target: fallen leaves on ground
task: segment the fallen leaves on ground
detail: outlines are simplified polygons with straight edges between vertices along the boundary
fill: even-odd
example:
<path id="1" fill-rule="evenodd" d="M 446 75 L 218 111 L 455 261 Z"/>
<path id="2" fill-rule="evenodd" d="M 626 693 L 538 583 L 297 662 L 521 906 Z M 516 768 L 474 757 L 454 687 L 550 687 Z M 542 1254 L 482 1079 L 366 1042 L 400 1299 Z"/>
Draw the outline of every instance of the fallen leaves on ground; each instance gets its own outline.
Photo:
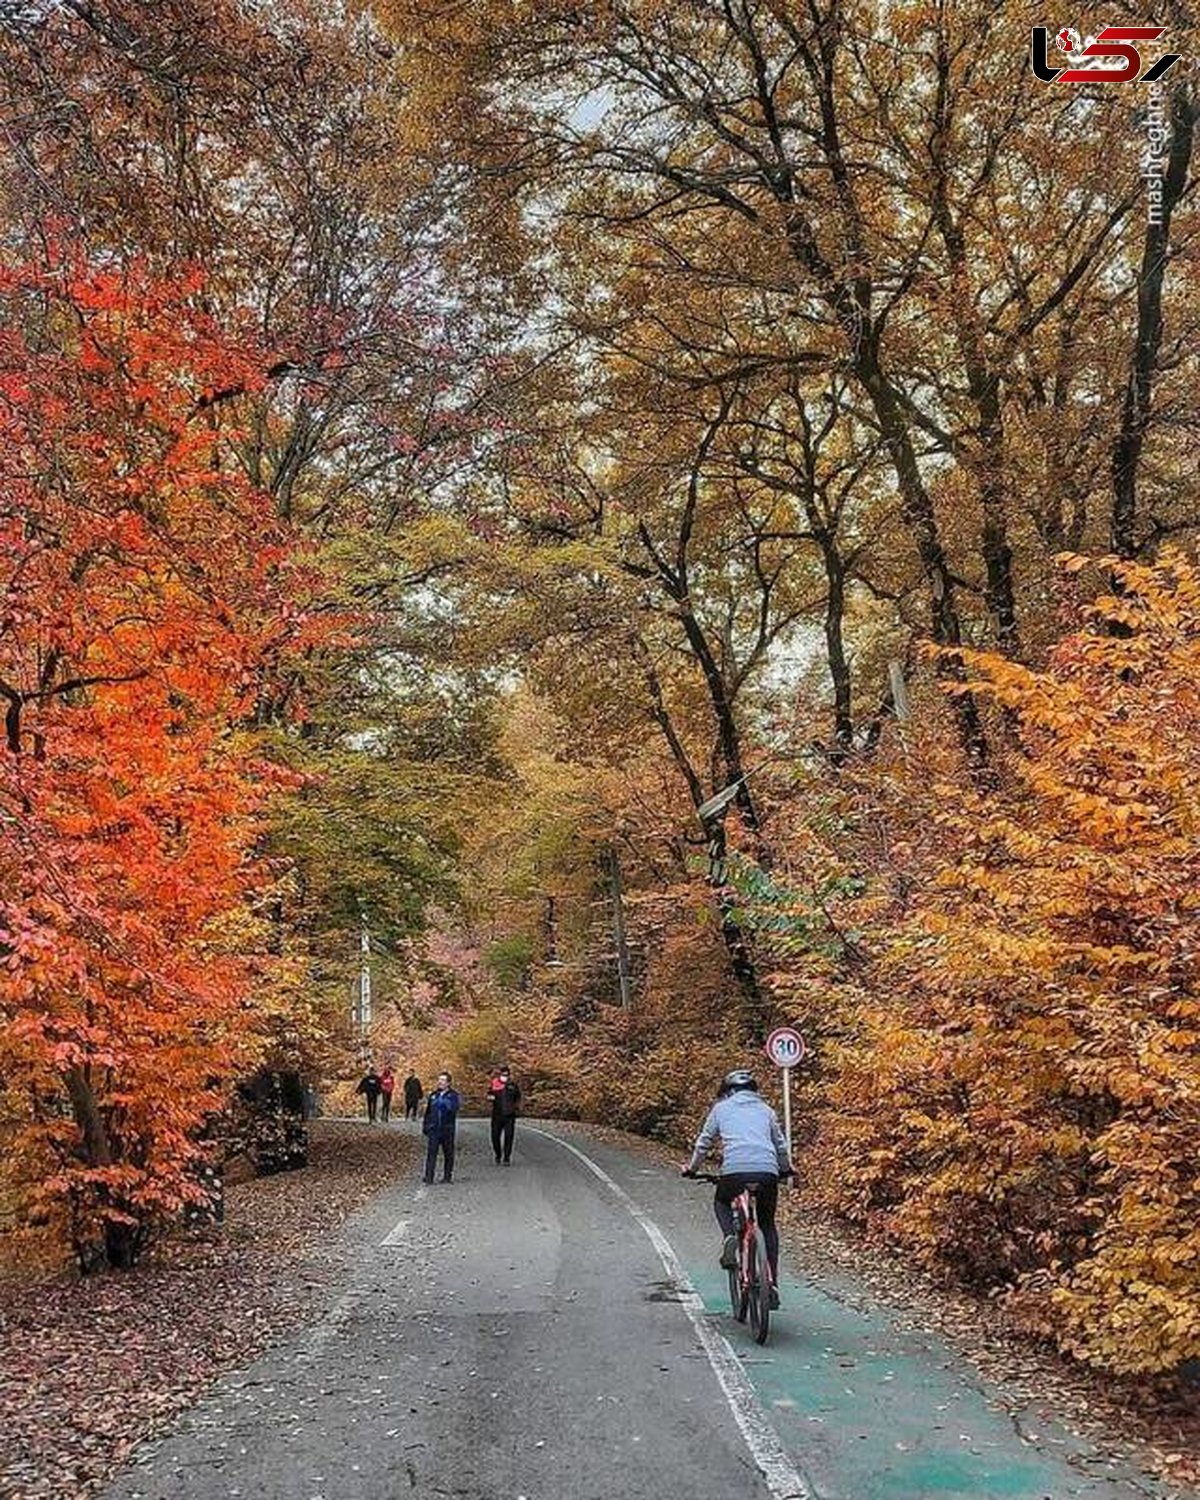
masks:
<path id="1" fill-rule="evenodd" d="M 134 1272 L 3 1285 L 0 1312 L 0 1495 L 7 1500 L 62 1500 L 91 1493 L 165 1419 L 193 1402 L 216 1375 L 249 1361 L 277 1336 L 303 1322 L 341 1265 L 341 1251 L 331 1237 L 348 1215 L 412 1165 L 418 1138 L 342 1122 L 318 1121 L 312 1125 L 309 1168 L 229 1188 L 223 1234 L 175 1240 Z"/>

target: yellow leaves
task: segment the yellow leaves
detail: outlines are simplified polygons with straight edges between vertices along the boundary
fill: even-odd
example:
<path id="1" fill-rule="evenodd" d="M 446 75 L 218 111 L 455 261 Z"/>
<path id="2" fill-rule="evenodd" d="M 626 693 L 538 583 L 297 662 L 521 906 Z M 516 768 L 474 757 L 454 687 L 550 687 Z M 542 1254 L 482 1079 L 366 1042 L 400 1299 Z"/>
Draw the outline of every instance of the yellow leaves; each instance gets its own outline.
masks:
<path id="1" fill-rule="evenodd" d="M 893 854 L 908 883 L 906 904 L 877 935 L 873 993 L 856 1008 L 836 1056 L 823 1138 L 834 1206 L 877 1224 L 921 1261 L 988 1284 L 1018 1284 L 1023 1319 L 1050 1331 L 1076 1358 L 1123 1371 L 1165 1369 L 1200 1352 L 1200 1017 L 1197 958 L 1200 948 L 1200 702 L 1196 640 L 1200 635 L 1200 575 L 1185 559 L 1169 557 L 1157 569 L 1106 563 L 1125 591 L 1098 601 L 1096 619 L 1125 624 L 1131 636 L 1081 631 L 1061 641 L 1040 673 L 977 653 L 961 654 L 969 681 L 1015 712 L 1022 741 L 1015 772 L 988 801 L 936 778 L 936 842 L 925 845 L 899 810 Z"/>
<path id="2" fill-rule="evenodd" d="M 1200 1303 L 1194 1271 L 1186 1269 L 1194 1255 L 1177 1256 L 1178 1244 L 1169 1245 L 1167 1254 L 1155 1254 L 1149 1242 L 1135 1238 L 1109 1242 L 1098 1255 L 1053 1292 L 1052 1299 L 1063 1320 L 1062 1340 L 1076 1356 L 1124 1374 L 1169 1369 L 1192 1357 L 1200 1343 Z"/>

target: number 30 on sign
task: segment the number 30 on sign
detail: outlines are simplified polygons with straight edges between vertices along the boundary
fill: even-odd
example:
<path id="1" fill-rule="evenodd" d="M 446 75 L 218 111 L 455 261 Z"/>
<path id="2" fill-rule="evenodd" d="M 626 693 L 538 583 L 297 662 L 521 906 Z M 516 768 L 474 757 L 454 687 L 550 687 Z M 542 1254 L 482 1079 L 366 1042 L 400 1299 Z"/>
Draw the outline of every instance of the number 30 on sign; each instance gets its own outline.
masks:
<path id="1" fill-rule="evenodd" d="M 802 1035 L 792 1027 L 780 1027 L 771 1032 L 765 1044 L 765 1051 L 771 1062 L 780 1068 L 789 1069 L 799 1064 L 806 1054 L 806 1047 Z"/>

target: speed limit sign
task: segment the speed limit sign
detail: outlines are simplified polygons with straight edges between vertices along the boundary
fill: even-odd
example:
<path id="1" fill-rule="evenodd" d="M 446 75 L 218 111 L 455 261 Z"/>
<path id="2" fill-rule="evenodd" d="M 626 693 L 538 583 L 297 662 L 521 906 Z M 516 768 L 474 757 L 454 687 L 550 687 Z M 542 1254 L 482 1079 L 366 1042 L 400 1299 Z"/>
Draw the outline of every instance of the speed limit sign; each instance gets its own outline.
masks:
<path id="1" fill-rule="evenodd" d="M 802 1061 L 807 1051 L 802 1035 L 792 1027 L 779 1027 L 771 1032 L 765 1044 L 766 1054 L 778 1068 L 791 1069 Z"/>

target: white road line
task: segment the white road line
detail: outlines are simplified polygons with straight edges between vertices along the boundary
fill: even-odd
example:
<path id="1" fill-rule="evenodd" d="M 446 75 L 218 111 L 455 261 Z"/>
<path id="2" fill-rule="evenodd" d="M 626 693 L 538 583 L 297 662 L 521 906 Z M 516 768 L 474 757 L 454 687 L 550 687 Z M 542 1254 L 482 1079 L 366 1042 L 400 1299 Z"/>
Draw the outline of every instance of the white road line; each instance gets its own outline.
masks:
<path id="1" fill-rule="evenodd" d="M 343 1334 L 362 1297 L 373 1289 L 370 1284 L 366 1284 L 352 1273 L 350 1285 L 332 1305 L 323 1311 L 309 1327 L 301 1333 L 296 1344 L 297 1358 L 307 1363 L 311 1363 L 335 1334 Z M 400 1220 L 380 1243 L 384 1245 L 400 1243 L 409 1220 Z M 417 1202 L 425 1196 L 426 1188 L 421 1184 L 413 1195 Z"/>
<path id="2" fill-rule="evenodd" d="M 342 1335 L 364 1290 L 360 1284 L 352 1284 L 296 1341 L 296 1357 L 299 1362 L 311 1363 L 335 1334 Z"/>
<path id="3" fill-rule="evenodd" d="M 660 1229 L 614 1179 L 582 1151 L 561 1138 L 525 1123 L 524 1130 L 552 1141 L 578 1158 L 616 1197 L 649 1237 L 668 1275 L 680 1291 L 680 1302 L 693 1326 L 753 1458 L 775 1500 L 816 1500 L 812 1492 L 787 1454 L 730 1343 L 706 1320 L 703 1300 L 689 1281 L 670 1243 Z"/>

